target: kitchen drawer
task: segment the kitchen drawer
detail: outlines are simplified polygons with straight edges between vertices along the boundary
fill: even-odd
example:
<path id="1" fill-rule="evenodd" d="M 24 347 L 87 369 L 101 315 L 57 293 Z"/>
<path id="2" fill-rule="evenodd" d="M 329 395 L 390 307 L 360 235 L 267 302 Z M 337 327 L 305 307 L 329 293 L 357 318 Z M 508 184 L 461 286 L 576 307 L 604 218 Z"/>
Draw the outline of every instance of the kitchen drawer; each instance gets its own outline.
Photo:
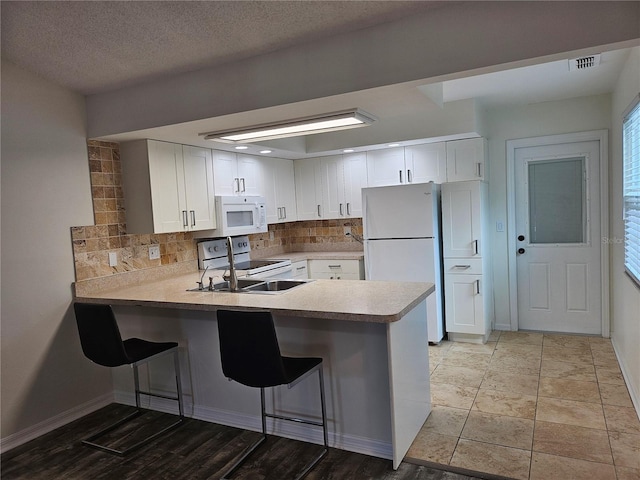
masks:
<path id="1" fill-rule="evenodd" d="M 363 261 L 352 259 L 347 260 L 327 259 L 327 260 L 316 259 L 308 261 L 309 271 L 309 278 L 336 278 L 340 277 L 342 279 L 363 279 Z"/>
<path id="2" fill-rule="evenodd" d="M 308 277 L 308 271 L 307 260 L 300 260 L 302 261 L 292 262 L 292 278 L 302 278 L 306 279 L 310 277 Z"/>
<path id="3" fill-rule="evenodd" d="M 444 274 L 482 274 L 482 258 L 455 258 L 453 259 L 444 259 L 443 265 L 444 265 Z"/>

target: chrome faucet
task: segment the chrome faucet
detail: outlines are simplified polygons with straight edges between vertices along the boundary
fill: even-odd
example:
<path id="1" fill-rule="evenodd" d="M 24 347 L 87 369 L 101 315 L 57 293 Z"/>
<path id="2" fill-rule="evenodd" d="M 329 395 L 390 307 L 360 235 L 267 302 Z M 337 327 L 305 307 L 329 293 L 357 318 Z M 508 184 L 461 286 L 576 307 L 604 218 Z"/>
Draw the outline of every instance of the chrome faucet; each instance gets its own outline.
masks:
<path id="1" fill-rule="evenodd" d="M 203 283 L 203 279 L 206 273 L 209 268 L 207 265 L 201 277 L 199 282 L 195 282 L 198 284 L 199 288 L 199 290 L 203 290 L 204 288 Z"/>
<path id="2" fill-rule="evenodd" d="M 235 268 L 233 252 L 233 245 L 231 237 L 227 237 L 227 253 L 229 264 L 229 290 L 233 292 L 238 291 L 238 283 L 237 276 Z"/>

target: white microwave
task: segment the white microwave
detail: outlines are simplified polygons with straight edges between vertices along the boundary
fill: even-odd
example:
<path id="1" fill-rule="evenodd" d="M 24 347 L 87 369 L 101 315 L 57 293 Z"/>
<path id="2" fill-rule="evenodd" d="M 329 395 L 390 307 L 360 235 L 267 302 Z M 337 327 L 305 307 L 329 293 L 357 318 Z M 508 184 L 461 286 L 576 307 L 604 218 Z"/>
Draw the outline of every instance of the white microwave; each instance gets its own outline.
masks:
<path id="1" fill-rule="evenodd" d="M 215 196 L 215 205 L 216 211 L 217 227 L 214 231 L 215 236 L 228 236 L 245 235 L 264 232 L 268 230 L 266 218 L 266 209 L 265 198 L 261 196 Z"/>

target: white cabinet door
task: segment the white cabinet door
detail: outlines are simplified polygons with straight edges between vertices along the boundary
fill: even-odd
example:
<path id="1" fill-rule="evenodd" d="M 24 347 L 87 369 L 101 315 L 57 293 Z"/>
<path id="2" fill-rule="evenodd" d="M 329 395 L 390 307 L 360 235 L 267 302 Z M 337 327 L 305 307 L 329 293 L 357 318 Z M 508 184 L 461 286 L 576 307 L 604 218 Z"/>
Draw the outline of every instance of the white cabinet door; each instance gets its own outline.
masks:
<path id="1" fill-rule="evenodd" d="M 350 218 L 357 217 L 362 217 L 362 188 L 367 187 L 367 170 L 366 153 L 359 153 L 347 154 L 343 155 L 344 186 L 345 216 Z"/>
<path id="2" fill-rule="evenodd" d="M 447 168 L 446 155 L 447 151 L 445 142 L 439 142 L 405 147 L 405 160 L 407 171 L 407 179 L 409 183 L 427 183 L 433 181 L 434 183 L 441 184 L 447 181 L 446 174 L 446 166 Z"/>
<path id="3" fill-rule="evenodd" d="M 237 170 L 237 157 L 235 153 L 217 150 L 213 150 L 214 180 L 215 194 L 228 196 L 238 194 L 239 186 L 239 182 Z"/>
<path id="4" fill-rule="evenodd" d="M 468 139 L 446 142 L 447 174 L 447 181 L 452 182 L 474 180 L 481 180 L 485 179 L 486 161 L 485 157 L 486 147 L 486 140 L 483 138 Z"/>
<path id="5" fill-rule="evenodd" d="M 366 152 L 367 158 L 366 162 L 367 176 L 367 183 L 369 187 L 378 186 L 394 185 L 406 183 L 405 160 L 403 147 L 395 147 L 384 149 L 370 151 Z"/>
<path id="6" fill-rule="evenodd" d="M 292 278 L 301 279 L 309 279 L 308 272 L 307 260 L 299 260 L 301 261 L 292 262 Z"/>
<path id="7" fill-rule="evenodd" d="M 182 150 L 184 179 L 184 187 L 186 202 L 186 210 L 188 210 L 188 230 L 206 230 L 216 228 L 212 154 L 210 149 L 187 146 L 183 146 Z"/>
<path id="8" fill-rule="evenodd" d="M 266 182 L 264 192 L 267 204 L 267 223 L 271 224 L 297 220 L 294 169 L 294 165 L 292 160 L 273 158 L 264 158 L 263 163 Z"/>
<path id="9" fill-rule="evenodd" d="M 460 258 L 481 256 L 482 239 L 482 211 L 481 182 L 477 181 L 470 182 L 443 183 L 441 190 L 443 251 L 444 258 Z"/>
<path id="10" fill-rule="evenodd" d="M 334 155 L 320 158 L 322 173 L 322 184 L 323 192 L 322 196 L 323 218 L 330 219 L 344 218 L 346 207 L 344 197 L 344 175 L 341 155 Z"/>
<path id="11" fill-rule="evenodd" d="M 298 220 L 317 220 L 323 218 L 322 205 L 322 179 L 323 175 L 322 166 L 322 161 L 318 158 L 294 160 L 294 165 L 296 192 L 296 198 L 297 214 Z"/>
<path id="12" fill-rule="evenodd" d="M 148 157 L 140 160 L 144 162 L 148 162 L 149 174 L 148 182 L 150 186 L 153 233 L 164 233 L 184 231 L 188 225 L 183 166 L 183 154 L 181 145 L 149 140 L 147 145 L 148 151 Z M 138 230 L 134 225 L 132 231 Z M 127 162 L 131 159 L 123 159 Z"/>
<path id="13" fill-rule="evenodd" d="M 481 335 L 485 334 L 484 304 L 482 275 L 449 274 L 445 276 L 445 307 L 446 327 L 447 331 L 451 332 L 467 334 L 477 334 Z"/>
<path id="14" fill-rule="evenodd" d="M 237 173 L 239 188 L 238 195 L 265 195 L 265 190 L 267 182 L 264 163 L 266 159 L 244 154 L 237 154 Z"/>

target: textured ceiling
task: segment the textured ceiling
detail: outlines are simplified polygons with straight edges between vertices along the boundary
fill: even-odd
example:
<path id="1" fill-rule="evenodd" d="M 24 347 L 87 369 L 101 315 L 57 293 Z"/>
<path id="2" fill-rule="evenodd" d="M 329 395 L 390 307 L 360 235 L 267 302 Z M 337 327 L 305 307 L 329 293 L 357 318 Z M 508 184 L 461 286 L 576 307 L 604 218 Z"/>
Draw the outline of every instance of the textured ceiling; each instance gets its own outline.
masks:
<path id="1" fill-rule="evenodd" d="M 2 57 L 55 82 L 84 94 L 104 92 L 174 74 L 222 64 L 390 21 L 438 7 L 441 2 L 411 1 L 281 1 L 275 0 L 255 1 L 11 1 L 1 0 Z"/>

